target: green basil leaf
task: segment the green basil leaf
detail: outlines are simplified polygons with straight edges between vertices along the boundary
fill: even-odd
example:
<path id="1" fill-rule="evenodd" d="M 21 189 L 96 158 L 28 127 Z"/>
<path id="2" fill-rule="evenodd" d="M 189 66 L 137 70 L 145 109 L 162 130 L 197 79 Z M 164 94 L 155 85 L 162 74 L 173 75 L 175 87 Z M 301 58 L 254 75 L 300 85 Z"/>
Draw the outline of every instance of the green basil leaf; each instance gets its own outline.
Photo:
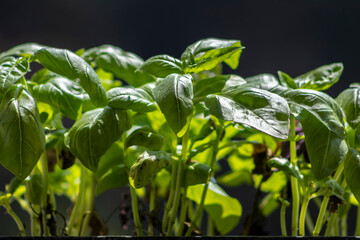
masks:
<path id="1" fill-rule="evenodd" d="M 289 108 L 286 100 L 276 94 L 264 90 L 246 87 L 239 87 L 239 88 L 224 92 L 218 95 L 210 95 L 206 97 L 205 102 L 206 106 L 208 107 L 211 114 L 220 119 L 245 124 L 265 133 L 272 136 L 282 139 L 287 139 L 289 128 Z"/>
<path id="2" fill-rule="evenodd" d="M 155 103 L 152 99 L 150 95 L 144 90 L 140 88 L 119 87 L 110 89 L 107 93 L 108 101 L 108 106 L 117 109 L 130 109 L 137 112 L 149 112 L 153 111 L 157 109 L 157 107 Z"/>
<path id="3" fill-rule="evenodd" d="M 129 183 L 128 180 L 127 170 L 125 164 L 121 164 L 111 168 L 99 179 L 97 183 L 95 192 L 96 196 L 97 196 L 106 191 L 110 189 L 117 188 L 119 188 L 125 186 Z"/>
<path id="4" fill-rule="evenodd" d="M 172 74 L 163 79 L 159 79 L 156 86 L 154 90 L 154 95 L 157 102 L 169 125 L 173 131 L 178 137 L 182 137 L 188 129 L 190 121 L 189 117 L 191 116 L 193 109 L 193 104 L 192 100 L 193 96 L 193 90 L 192 83 L 190 75 L 184 75 Z"/>
<path id="5" fill-rule="evenodd" d="M 0 61 L 0 93 L 4 94 L 10 86 L 11 86 L 15 83 L 29 71 L 29 60 L 25 58 L 20 58 L 8 57 L 1 60 Z"/>
<path id="6" fill-rule="evenodd" d="M 171 158 L 170 154 L 164 152 L 158 151 L 152 152 L 154 151 L 146 151 L 141 154 L 137 160 L 130 169 L 129 177 L 129 181 L 131 185 L 135 188 L 141 188 L 145 186 L 152 181 L 153 177 L 162 169 L 168 166 Z"/>
<path id="7" fill-rule="evenodd" d="M 224 62 L 228 65 L 233 69 L 237 68 L 242 50 L 244 48 L 239 40 L 227 40 L 211 38 L 200 40 L 188 46 L 182 55 L 181 58 L 185 68 L 184 69 L 185 73 L 195 73 L 200 72 L 206 70 L 210 70 L 216 67 L 219 63 Z"/>
<path id="8" fill-rule="evenodd" d="M 275 157 L 270 159 L 269 159 L 267 163 L 269 167 L 274 168 L 276 168 L 286 173 L 287 174 L 296 178 L 304 185 L 304 178 L 302 174 L 300 172 L 297 166 L 295 166 L 289 162 L 289 160 L 285 158 L 281 158 Z"/>
<path id="9" fill-rule="evenodd" d="M 137 129 L 130 134 L 127 138 L 125 142 L 125 148 L 135 145 L 139 146 L 143 146 L 151 150 L 157 151 L 161 148 L 165 141 L 165 138 L 161 135 L 157 133 L 152 129 L 148 127 L 143 127 Z"/>
<path id="10" fill-rule="evenodd" d="M 46 46 L 34 43 L 26 43 L 14 47 L 0 54 L 0 59 L 1 59 L 8 56 L 20 56 L 25 57 L 27 58 L 32 56 L 37 51 L 41 49 L 46 47 Z"/>
<path id="11" fill-rule="evenodd" d="M 345 134 L 340 135 L 335 131 L 329 130 L 325 124 L 314 115 L 307 110 L 303 110 L 299 115 L 299 119 L 301 123 L 305 137 L 305 143 L 308 154 L 313 172 L 315 176 L 318 180 L 325 178 L 333 173 L 338 167 L 348 151 L 348 147 L 345 138 Z"/>
<path id="12" fill-rule="evenodd" d="M 205 198 L 204 207 L 207 212 L 210 216 L 214 222 L 217 230 L 223 235 L 224 235 L 231 231 L 239 222 L 240 218 L 242 214 L 242 208 L 240 202 L 236 199 L 231 197 L 217 184 L 210 181 L 208 186 L 208 190 Z M 199 204 L 200 204 L 202 193 L 204 188 L 204 184 L 200 184 L 196 185 L 187 187 L 187 198 Z"/>
<path id="13" fill-rule="evenodd" d="M 119 48 L 109 45 L 105 45 L 98 47 L 87 50 L 82 57 L 88 62 L 92 62 L 98 67 L 102 69 L 106 72 L 110 72 L 117 78 L 124 80 L 131 85 L 135 87 L 139 87 L 147 83 L 155 81 L 155 78 L 147 72 L 137 71 L 136 70 L 143 65 L 144 61 L 138 56 L 130 52 L 125 51 Z"/>
<path id="14" fill-rule="evenodd" d="M 349 150 L 344 159 L 344 174 L 346 181 L 347 184 L 354 195 L 358 202 L 360 202 L 360 184 L 359 186 L 360 178 L 360 156 L 358 152 L 354 149 L 349 149 Z"/>
<path id="15" fill-rule="evenodd" d="M 169 75 L 174 73 L 179 74 L 184 74 L 184 72 L 182 69 L 182 62 L 178 59 L 175 58 L 168 55 L 158 55 L 152 57 L 145 61 L 143 65 L 139 68 L 139 70 L 147 72 L 155 76 L 160 78 L 164 78 Z"/>
<path id="16" fill-rule="evenodd" d="M 360 120 L 360 104 L 359 100 L 360 96 L 360 88 L 358 87 L 352 87 L 341 92 L 337 98 L 336 99 L 337 103 L 339 104 L 343 111 L 345 115 L 346 120 L 353 129 L 355 129 L 359 126 Z"/>
<path id="17" fill-rule="evenodd" d="M 225 89 L 233 87 L 238 87 L 238 86 L 246 83 L 246 81 L 242 78 L 238 76 L 234 75 L 221 75 L 213 77 L 204 79 L 202 79 L 194 85 L 194 98 L 205 97 L 210 94 L 212 94 L 220 92 Z"/>
<path id="18" fill-rule="evenodd" d="M 106 93 L 105 90 L 101 84 L 101 80 L 100 79 L 92 67 L 81 58 L 75 54 L 67 50 L 62 49 L 50 48 L 46 48 L 40 50 L 35 53 L 35 57 L 39 60 L 41 64 L 51 71 L 66 77 L 70 79 L 80 79 L 80 84 L 83 88 L 89 95 L 92 102 L 97 106 L 105 106 L 107 103 Z"/>
<path id="19" fill-rule="evenodd" d="M 343 114 L 341 109 L 334 99 L 328 95 L 324 93 L 312 90 L 302 89 L 298 89 L 294 90 L 290 90 L 286 92 L 282 95 L 288 101 L 290 105 L 297 107 L 292 109 L 297 113 L 300 113 L 304 109 L 308 111 L 312 115 L 323 125 L 330 131 L 336 133 L 339 137 L 343 138 L 346 132 L 344 126 L 343 118 Z"/>
<path id="20" fill-rule="evenodd" d="M 25 197 L 26 199 L 29 203 L 38 205 L 41 203 L 42 189 L 42 176 L 39 174 L 33 174 L 29 180 L 27 180 L 25 185 L 26 187 Z"/>
<path id="21" fill-rule="evenodd" d="M 129 129 L 132 124 L 131 116 L 127 111 L 115 110 L 107 107 L 103 109 L 97 109 L 84 113 L 80 118 L 65 135 L 65 143 L 70 150 L 83 164 L 86 167 L 92 171 L 96 171 L 101 157 L 111 146 L 115 141 L 119 139 L 123 132 Z"/>
<path id="22" fill-rule="evenodd" d="M 307 89 L 311 89 L 320 91 L 325 90 L 329 88 L 338 81 L 343 71 L 343 64 L 341 63 L 332 63 L 334 64 L 326 65 L 322 66 L 302 75 L 295 78 L 294 77 L 294 82 L 295 82 L 298 88 Z"/>
<path id="23" fill-rule="evenodd" d="M 344 195 L 344 191 L 340 185 L 336 180 L 332 179 L 328 179 L 325 183 L 323 187 L 326 191 L 327 189 L 327 195 L 330 196 L 335 196 L 340 199 L 344 204 L 345 202 Z"/>
<path id="24" fill-rule="evenodd" d="M 282 93 L 286 91 L 288 89 L 285 87 L 281 86 L 279 82 L 274 75 L 270 74 L 260 74 L 258 75 L 246 78 L 245 81 L 248 82 L 242 86 L 257 88 L 269 91 L 280 95 Z"/>
<path id="25" fill-rule="evenodd" d="M 211 168 L 207 165 L 196 162 L 192 163 L 186 167 L 184 174 L 184 181 L 183 185 L 186 186 L 190 186 L 199 184 L 203 184 L 209 181 L 210 179 Z"/>
<path id="26" fill-rule="evenodd" d="M 290 88 L 296 89 L 298 88 L 293 78 L 292 78 L 287 74 L 283 72 L 279 71 L 278 70 L 278 74 L 280 82 L 283 86 Z"/>
<path id="27" fill-rule="evenodd" d="M 106 151 L 104 155 L 101 156 L 99 164 L 97 170 L 95 174 L 98 179 L 102 178 L 103 175 L 110 169 L 120 164 L 124 164 L 124 149 L 122 141 L 119 140 L 114 142 L 110 148 Z"/>
<path id="28" fill-rule="evenodd" d="M 13 87 L 8 91 L 4 97 L 0 110 L 0 163 L 7 169 L 20 179 L 25 179 L 30 173 L 38 161 L 38 160 L 45 149 L 45 133 L 43 127 L 41 126 L 39 112 L 35 101 L 28 91 L 20 87 Z"/>
<path id="29" fill-rule="evenodd" d="M 217 183 L 227 187 L 237 187 L 246 184 L 252 186 L 253 184 L 253 179 L 251 173 L 247 170 L 240 170 L 236 171 L 232 171 L 223 175 L 220 176 L 216 179 Z"/>
<path id="30" fill-rule="evenodd" d="M 57 77 L 53 78 L 44 84 L 36 85 L 32 88 L 32 93 L 35 98 L 39 101 L 46 103 L 60 110 L 63 114 L 71 119 L 76 120 L 80 110 L 82 104 L 84 91 L 79 84 L 73 81 L 67 79 L 63 77 Z"/>
<path id="31" fill-rule="evenodd" d="M 44 68 L 40 70 L 36 72 L 35 72 L 31 78 L 31 81 L 39 84 L 43 84 L 54 78 L 60 77 L 62 76 L 57 74 L 53 72 L 52 72 L 45 68 Z"/>

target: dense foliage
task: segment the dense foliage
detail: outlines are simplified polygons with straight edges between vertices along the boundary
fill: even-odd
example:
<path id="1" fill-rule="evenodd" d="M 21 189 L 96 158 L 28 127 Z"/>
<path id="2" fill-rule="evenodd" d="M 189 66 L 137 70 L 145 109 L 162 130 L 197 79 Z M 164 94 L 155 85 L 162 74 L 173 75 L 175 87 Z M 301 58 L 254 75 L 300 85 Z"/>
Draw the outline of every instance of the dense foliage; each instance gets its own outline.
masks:
<path id="1" fill-rule="evenodd" d="M 100 216 L 94 210 L 94 197 L 112 188 L 130 188 L 134 224 L 137 235 L 166 235 L 227 234 L 237 225 L 242 215 L 241 199 L 230 197 L 220 186 L 233 187 L 249 184 L 258 190 L 252 211 L 245 222 L 243 235 L 256 234 L 256 217 L 268 217 L 276 208 L 281 207 L 281 231 L 286 236 L 285 208 L 291 205 L 292 235 L 305 235 L 305 226 L 315 237 L 323 230 L 325 235 L 347 235 L 347 214 L 352 204 L 357 206 L 360 199 L 360 156 L 358 151 L 360 144 L 360 85 L 355 83 L 345 90 L 335 99 L 322 92 L 338 82 L 343 70 L 342 63 L 326 65 L 294 78 L 284 72 L 278 71 L 278 78 L 270 74 L 262 74 L 244 79 L 238 75 L 222 75 L 223 62 L 233 69 L 238 67 L 240 56 L 244 48 L 239 41 L 209 38 L 198 41 L 186 48 L 179 59 L 166 55 L 154 56 L 145 61 L 136 55 L 113 46 L 106 45 L 76 52 L 44 46 L 32 43 L 20 45 L 0 54 L 0 164 L 16 176 L 0 196 L 0 203 L 15 220 L 22 235 L 28 234 L 39 236 L 105 234 L 89 223 Z M 73 203 L 70 216 L 66 217 L 66 227 L 60 231 L 55 221 L 57 213 L 55 195 L 66 195 Z M 9 204 L 16 200 L 30 215 L 31 227 L 27 230 Z M 320 201 L 318 218 L 314 224 L 307 210 L 310 199 Z M 138 206 L 139 197 L 148 201 L 147 219 L 141 219 Z M 208 217 L 208 233 L 201 233 L 200 227 L 205 211 Z M 226 161 L 231 171 L 214 175 L 220 168 L 220 161 Z M 39 71 L 29 73 L 35 63 L 44 66 Z M 65 128 L 63 121 L 73 121 L 71 128 Z M 163 210 L 159 210 L 158 203 L 164 203 Z M 259 198 L 262 191 L 266 197 Z M 360 225 L 355 232 L 360 233 Z"/>

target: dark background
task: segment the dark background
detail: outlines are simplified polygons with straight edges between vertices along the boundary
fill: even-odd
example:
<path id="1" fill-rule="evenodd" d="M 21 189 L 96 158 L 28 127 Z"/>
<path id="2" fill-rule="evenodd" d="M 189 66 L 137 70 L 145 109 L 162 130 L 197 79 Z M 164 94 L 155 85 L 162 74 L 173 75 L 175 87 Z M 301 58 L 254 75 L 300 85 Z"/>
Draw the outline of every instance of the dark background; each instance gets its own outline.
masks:
<path id="1" fill-rule="evenodd" d="M 1 2 L 0 21 L 0 52 L 22 43 L 32 42 L 60 48 L 66 48 L 74 51 L 80 48 L 88 48 L 105 44 L 112 44 L 137 54 L 145 59 L 158 54 L 168 54 L 178 58 L 188 45 L 202 38 L 213 37 L 229 39 L 239 39 L 246 48 L 243 52 L 238 69 L 234 71 L 225 68 L 225 72 L 230 72 L 246 77 L 262 73 L 276 74 L 279 69 L 294 77 L 325 64 L 336 62 L 344 62 L 344 72 L 339 82 L 327 92 L 334 97 L 343 89 L 360 78 L 359 58 L 360 48 L 360 1 L 342 0 L 283 0 L 279 1 L 269 0 L 265 1 L 253 0 L 191 0 L 175 1 L 161 0 L 157 1 L 141 0 L 107 0 L 17 1 Z M 115 190 L 104 194 L 100 198 L 104 203 L 97 202 L 97 207 L 102 209 L 104 217 L 108 216 L 113 210 L 103 206 L 114 206 L 114 201 L 118 206 L 120 201 L 120 191 Z M 0 207 L 0 235 L 17 235 L 16 227 L 11 218 L 5 214 L 5 210 Z M 234 191 L 230 194 L 239 197 L 244 209 L 244 214 L 249 211 L 252 194 Z M 275 212 L 265 228 L 273 234 L 281 234 L 278 222 L 278 212 Z M 0 167 L 0 191 L 3 190 L 3 184 L 8 182 L 12 175 Z M 119 233 L 118 222 L 114 216 L 110 234 Z M 58 204 L 66 206 L 68 200 L 62 199 Z M 28 219 L 27 215 L 20 214 L 23 218 Z M 240 234 L 239 229 L 232 234 Z M 15 204 L 15 211 L 19 210 Z"/>

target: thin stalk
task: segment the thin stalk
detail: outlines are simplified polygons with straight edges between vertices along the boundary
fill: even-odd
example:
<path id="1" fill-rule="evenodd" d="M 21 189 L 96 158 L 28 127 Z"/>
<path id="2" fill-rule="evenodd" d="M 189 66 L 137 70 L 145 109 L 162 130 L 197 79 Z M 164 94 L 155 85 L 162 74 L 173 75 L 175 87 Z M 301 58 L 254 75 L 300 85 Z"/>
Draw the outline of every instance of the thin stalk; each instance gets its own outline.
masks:
<path id="1" fill-rule="evenodd" d="M 130 187 L 131 196 L 132 202 L 132 208 L 134 221 L 135 227 L 137 231 L 138 236 L 142 236 L 143 235 L 142 230 L 142 226 L 139 215 L 137 200 L 137 196 L 135 188 L 134 189 L 131 185 Z"/>
<path id="2" fill-rule="evenodd" d="M 295 177 L 291 177 L 292 202 L 292 234 L 293 236 L 297 236 L 298 225 L 299 219 L 299 207 L 300 203 L 299 188 L 298 181 Z M 291 114 L 290 121 L 290 161 L 295 167 L 297 164 L 296 147 L 296 143 L 295 139 L 296 135 L 295 130 L 295 116 Z"/>
<path id="3" fill-rule="evenodd" d="M 285 219 L 286 213 L 286 208 L 287 206 L 283 204 L 281 206 L 280 216 L 280 220 L 281 228 L 282 236 L 286 237 L 287 236 L 286 223 L 286 217 Z"/>
<path id="4" fill-rule="evenodd" d="M 322 202 L 318 216 L 316 223 L 315 228 L 313 232 L 313 236 L 318 236 L 321 230 L 322 225 L 324 217 L 326 213 L 327 207 L 330 197 L 328 196 L 324 196 L 324 198 Z"/>
<path id="5" fill-rule="evenodd" d="M 345 215 L 341 217 L 341 236 L 346 236 L 348 235 L 347 228 L 347 214 L 343 214 Z"/>
<path id="6" fill-rule="evenodd" d="M 20 232 L 21 236 L 26 236 L 26 233 L 25 228 L 22 222 L 15 212 L 12 209 L 10 205 L 11 204 L 7 204 L 4 206 L 6 209 L 8 214 L 12 217 L 16 224 Z"/>
<path id="7" fill-rule="evenodd" d="M 204 186 L 201 199 L 199 204 L 195 213 L 195 215 L 191 222 L 191 224 L 186 233 L 185 236 L 190 236 L 194 228 L 197 221 L 200 217 L 202 213 L 206 196 L 209 184 L 209 181 L 207 181 Z M 213 151 L 211 160 L 210 165 L 211 172 L 210 175 L 210 179 L 214 173 L 214 167 L 216 160 L 217 155 L 219 150 L 219 144 L 221 135 L 223 130 L 221 125 L 221 130 L 217 130 L 217 134 L 216 139 L 217 140 L 213 141 Z"/>
<path id="8" fill-rule="evenodd" d="M 305 222 L 307 210 L 310 199 L 312 193 L 315 189 L 315 185 L 311 182 L 306 192 L 305 193 L 304 198 L 302 204 L 300 215 L 299 226 L 299 235 L 301 236 L 305 236 Z"/>
<path id="9" fill-rule="evenodd" d="M 149 213 L 152 214 L 150 213 L 154 210 L 155 206 L 156 188 L 156 184 L 155 179 L 154 177 L 153 180 L 151 182 L 150 196 L 149 205 Z M 150 218 L 148 225 L 148 236 L 153 236 L 154 234 L 152 221 Z"/>
<path id="10" fill-rule="evenodd" d="M 172 206 L 175 193 L 176 181 L 177 171 L 176 166 L 176 162 L 173 158 L 172 163 L 172 170 L 171 181 L 170 192 L 168 200 L 166 204 L 165 210 L 162 222 L 162 232 L 165 233 L 171 209 L 171 205 Z"/>
<path id="11" fill-rule="evenodd" d="M 331 213 L 330 218 L 328 222 L 327 227 L 325 232 L 325 236 L 333 236 L 331 235 L 335 236 L 333 234 L 335 219 L 336 221 L 336 215 L 335 213 Z"/>
<path id="12" fill-rule="evenodd" d="M 81 169 L 80 182 L 78 193 L 70 218 L 68 226 L 68 235 L 71 236 L 74 234 L 72 233 L 76 231 L 74 230 L 72 230 L 76 227 L 75 225 L 79 217 L 83 217 L 81 216 L 79 216 L 83 203 L 83 198 L 85 197 L 86 185 L 86 169 L 81 163 L 80 165 Z"/>
<path id="13" fill-rule="evenodd" d="M 30 214 L 31 234 L 31 236 L 39 236 L 40 230 L 40 228 L 38 222 L 38 215 L 40 211 L 40 209 L 37 204 L 35 210 L 35 206 L 32 206 L 32 210 Z M 38 212 L 33 212 L 36 211 Z"/>
<path id="14" fill-rule="evenodd" d="M 211 217 L 211 216 L 208 215 L 208 219 L 207 230 L 207 236 L 213 236 L 215 235 L 214 230 L 214 223 Z"/>
<path id="15" fill-rule="evenodd" d="M 23 75 L 20 79 L 21 84 L 27 89 L 28 89 L 28 86 L 26 80 L 24 76 Z"/>
<path id="16" fill-rule="evenodd" d="M 314 228 L 314 224 L 310 214 L 308 210 L 307 209 L 306 217 L 305 215 L 306 226 L 308 230 L 308 232 L 311 232 L 309 233 L 313 232 Z"/>
<path id="17" fill-rule="evenodd" d="M 334 236 L 339 236 L 340 231 L 339 226 L 339 217 L 336 213 L 335 215 L 336 215 L 333 226 L 334 226 L 333 231 Z"/>
<path id="18" fill-rule="evenodd" d="M 45 236 L 49 236 L 49 230 L 47 224 L 47 215 L 48 195 L 48 183 L 49 179 L 48 172 L 48 163 L 46 151 L 44 151 L 41 156 L 40 158 L 40 162 L 42 170 L 42 186 L 41 201 L 40 206 L 41 206 L 43 230 L 44 230 L 43 235 Z"/>
<path id="19" fill-rule="evenodd" d="M 183 233 L 184 225 L 186 218 L 187 209 L 187 205 L 188 201 L 186 200 L 186 196 L 187 190 L 185 187 L 184 189 L 181 200 L 181 211 L 180 216 L 179 225 L 177 233 L 177 236 L 181 236 Z"/>
<path id="20" fill-rule="evenodd" d="M 360 236 L 360 206 L 358 206 L 357 209 L 357 216 L 356 227 L 355 231 L 354 236 Z"/>
<path id="21" fill-rule="evenodd" d="M 83 216 L 85 216 L 82 222 L 81 227 L 81 231 L 79 228 L 79 236 L 84 236 L 86 233 L 87 227 L 91 218 L 92 213 L 93 211 L 95 194 L 94 177 L 94 176 L 91 172 L 91 174 L 87 176 L 88 180 L 85 193 L 85 197 L 84 200 L 87 199 L 86 203 L 83 204 L 86 206 L 82 215 Z"/>
<path id="22" fill-rule="evenodd" d="M 181 158 L 179 161 L 177 174 L 176 185 L 173 203 L 171 211 L 168 225 L 167 236 L 171 236 L 172 235 L 173 225 L 174 225 L 176 216 L 177 216 L 178 208 L 180 200 L 182 180 L 183 170 L 184 165 L 186 161 L 189 136 L 189 128 L 184 135 L 182 139 L 182 149 Z"/>

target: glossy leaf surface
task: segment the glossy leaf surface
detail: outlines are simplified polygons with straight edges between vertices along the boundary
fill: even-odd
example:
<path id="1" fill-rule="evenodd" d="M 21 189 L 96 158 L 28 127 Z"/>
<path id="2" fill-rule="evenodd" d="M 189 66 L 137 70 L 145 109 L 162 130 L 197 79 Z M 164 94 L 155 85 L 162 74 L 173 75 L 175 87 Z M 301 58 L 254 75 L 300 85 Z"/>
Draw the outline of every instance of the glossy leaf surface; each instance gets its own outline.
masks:
<path id="1" fill-rule="evenodd" d="M 45 133 L 40 121 L 39 111 L 33 98 L 28 91 L 20 87 L 15 87 L 8 91 L 3 100 L 0 110 L 0 163 L 7 169 L 20 179 L 25 179 L 30 173 L 38 161 L 45 148 Z"/>
<path id="2" fill-rule="evenodd" d="M 246 87 L 242 87 L 230 90 L 217 95 L 210 95 L 206 97 L 205 102 L 206 106 L 208 107 L 211 114 L 220 119 L 248 125 L 258 130 L 275 137 L 283 139 L 286 139 L 288 135 L 289 125 L 289 109 L 286 100 L 277 95 L 264 90 Z"/>
<path id="3" fill-rule="evenodd" d="M 33 96 L 39 101 L 46 103 L 60 110 L 63 114 L 71 119 L 76 120 L 79 113 L 80 108 L 82 104 L 84 91 L 79 84 L 75 82 L 62 77 L 55 77 L 45 83 L 46 84 L 35 85 L 32 89 Z"/>
<path id="4" fill-rule="evenodd" d="M 117 47 L 109 45 L 104 45 L 99 47 L 98 47 L 87 50 L 82 57 L 87 61 L 95 63 L 97 67 L 101 68 L 106 72 L 110 72 L 117 78 L 124 80 L 131 85 L 135 87 L 141 86 L 149 82 L 155 81 L 154 77 L 148 73 L 139 71 L 136 71 L 144 62 L 140 57 L 130 52 L 125 51 Z"/>
<path id="5" fill-rule="evenodd" d="M 84 113 L 80 118 L 65 135 L 65 143 L 69 148 L 70 150 L 84 165 L 86 167 L 92 171 L 96 171 L 97 169 L 100 158 L 122 134 L 122 133 L 130 128 L 132 124 L 131 116 L 127 111 L 115 110 L 107 107 L 103 109 L 97 109 Z"/>
<path id="6" fill-rule="evenodd" d="M 83 88 L 89 95 L 92 102 L 97 106 L 105 106 L 107 103 L 106 93 L 101 83 L 100 79 L 92 67 L 81 58 L 75 54 L 67 50 L 62 49 L 50 48 L 46 48 L 40 50 L 35 53 L 35 57 L 39 60 L 41 64 L 51 71 L 66 77 L 70 79 L 80 79 L 80 84 Z"/>
<path id="7" fill-rule="evenodd" d="M 220 92 L 224 89 L 232 87 L 236 87 L 246 83 L 246 81 L 242 78 L 238 76 L 234 75 L 220 75 L 210 78 L 202 79 L 195 84 L 194 87 L 194 96 L 195 98 L 200 97 L 206 97 L 207 95 L 216 93 Z"/>
<path id="8" fill-rule="evenodd" d="M 147 72 L 155 76 L 160 78 L 164 78 L 169 75 L 174 73 L 179 74 L 184 74 L 184 72 L 182 69 L 182 62 L 178 59 L 175 58 L 168 55 L 159 55 L 152 57 L 145 61 L 143 65 L 139 68 L 139 70 Z"/>
<path id="9" fill-rule="evenodd" d="M 29 68 L 29 60 L 24 58 L 20 58 L 8 57 L 1 60 L 0 61 L 0 93 L 4 94 L 9 87 L 15 83 L 28 72 Z"/>
<path id="10" fill-rule="evenodd" d="M 157 109 L 156 104 L 152 99 L 150 95 L 144 90 L 140 88 L 117 87 L 119 88 L 114 88 L 110 89 L 107 93 L 108 101 L 108 106 L 117 109 L 130 109 L 137 112 L 149 112 L 153 111 Z"/>
<path id="11" fill-rule="evenodd" d="M 349 149 L 348 153 L 344 159 L 344 174 L 346 181 L 347 184 L 354 195 L 358 202 L 360 202 L 360 184 L 359 186 L 360 178 L 360 156 L 358 152 L 354 149 Z"/>
<path id="12" fill-rule="evenodd" d="M 239 62 L 239 58 L 244 47 L 242 46 L 240 41 L 236 40 L 227 40 L 212 38 L 208 38 L 196 42 L 187 47 L 181 57 L 184 64 L 186 73 L 195 73 L 200 72 L 206 70 L 210 70 L 216 67 L 219 63 L 224 62 L 228 65 L 233 69 L 237 68 Z"/>
<path id="13" fill-rule="evenodd" d="M 204 208 L 211 217 L 215 224 L 217 230 L 223 235 L 231 231 L 238 223 L 242 214 L 242 209 L 241 205 L 237 199 L 231 197 L 218 185 L 210 181 L 209 184 L 209 189 L 208 189 L 204 204 Z M 204 184 L 187 187 L 187 197 L 198 204 L 200 203 L 202 193 L 204 188 Z"/>
<path id="14" fill-rule="evenodd" d="M 289 162 L 289 160 L 285 158 L 270 158 L 267 163 L 269 167 L 278 169 L 285 172 L 287 174 L 296 178 L 300 181 L 303 181 L 303 177 L 304 178 L 300 172 L 297 166 L 295 166 Z"/>
<path id="15" fill-rule="evenodd" d="M 320 180 L 332 174 L 337 168 L 347 153 L 348 147 L 345 139 L 345 135 L 339 135 L 334 131 L 329 130 L 321 121 L 309 112 L 307 110 L 303 110 L 299 116 L 299 119 L 303 127 L 303 131 L 305 135 L 305 143 L 308 155 L 311 163 L 311 167 L 313 171 L 316 178 Z"/>
<path id="16" fill-rule="evenodd" d="M 185 133 L 189 125 L 189 117 L 192 113 L 193 109 L 193 104 L 192 100 L 193 96 L 193 89 L 191 80 L 191 76 L 185 75 L 171 74 L 165 78 L 158 80 L 157 84 L 154 90 L 154 96 L 157 102 L 169 125 L 174 132 L 178 137 L 182 137 Z"/>
<path id="17" fill-rule="evenodd" d="M 342 91 L 336 99 L 337 102 L 343 110 L 346 120 L 353 129 L 356 129 L 360 122 L 360 87 L 352 87 L 343 91 Z"/>
<path id="18" fill-rule="evenodd" d="M 295 82 L 298 88 L 307 89 L 311 89 L 320 91 L 328 89 L 330 87 L 338 81 L 343 71 L 343 64 L 341 63 L 332 63 L 334 64 L 326 65 L 322 66 L 302 75 L 295 78 L 294 77 L 294 82 Z"/>
<path id="19" fill-rule="evenodd" d="M 37 51 L 41 49 L 46 47 L 46 46 L 35 43 L 26 43 L 14 47 L 0 54 L 0 59 L 7 56 L 16 56 L 31 57 Z"/>

